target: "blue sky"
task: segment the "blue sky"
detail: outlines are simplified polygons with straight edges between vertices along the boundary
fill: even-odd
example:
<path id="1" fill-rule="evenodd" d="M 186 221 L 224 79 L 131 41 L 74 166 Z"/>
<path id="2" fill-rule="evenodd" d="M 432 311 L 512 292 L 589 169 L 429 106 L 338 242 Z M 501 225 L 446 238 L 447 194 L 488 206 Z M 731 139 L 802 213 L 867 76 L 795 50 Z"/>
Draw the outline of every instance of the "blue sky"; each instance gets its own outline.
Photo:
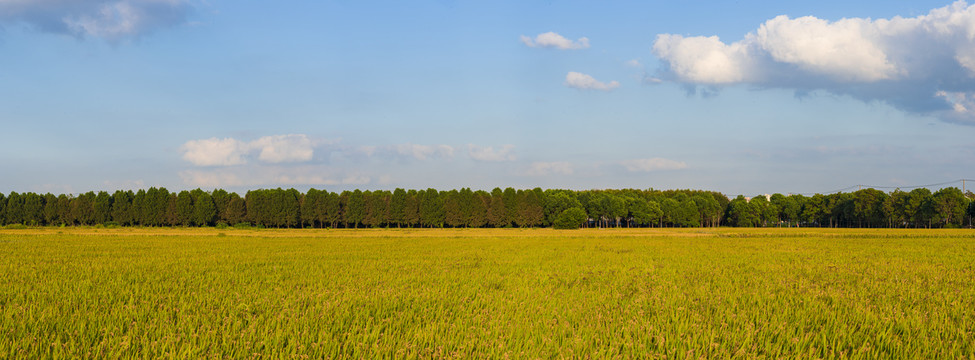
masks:
<path id="1" fill-rule="evenodd" d="M 730 195 L 826 191 L 856 184 L 906 186 L 972 177 L 975 150 L 975 6 L 941 1 L 822 2 L 740 1 L 732 2 L 454 1 L 380 2 L 346 1 L 0 0 L 0 190 L 69 193 L 164 186 L 170 189 L 223 188 L 237 191 L 273 187 L 344 189 L 441 188 L 688 188 L 717 190 Z"/>

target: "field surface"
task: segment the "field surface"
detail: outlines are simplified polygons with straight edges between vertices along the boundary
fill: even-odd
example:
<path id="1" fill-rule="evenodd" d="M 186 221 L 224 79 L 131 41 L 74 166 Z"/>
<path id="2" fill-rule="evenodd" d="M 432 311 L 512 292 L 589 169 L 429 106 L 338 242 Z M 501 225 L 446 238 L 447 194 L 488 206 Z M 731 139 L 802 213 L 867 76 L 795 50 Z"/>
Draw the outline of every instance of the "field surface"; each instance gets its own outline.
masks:
<path id="1" fill-rule="evenodd" d="M 975 358 L 975 232 L 968 230 L 696 229 L 676 230 L 363 230 L 69 229 L 0 230 L 0 358 L 648 358 Z"/>

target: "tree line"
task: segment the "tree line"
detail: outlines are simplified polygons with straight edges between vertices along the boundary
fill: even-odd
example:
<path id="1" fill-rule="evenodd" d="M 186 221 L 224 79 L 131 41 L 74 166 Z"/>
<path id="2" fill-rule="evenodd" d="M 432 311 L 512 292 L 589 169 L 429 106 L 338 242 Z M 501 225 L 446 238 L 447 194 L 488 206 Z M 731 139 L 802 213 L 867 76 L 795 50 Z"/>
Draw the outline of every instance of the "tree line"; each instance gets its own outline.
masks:
<path id="1" fill-rule="evenodd" d="M 567 228 L 592 227 L 705 227 L 720 226 L 753 227 L 789 226 L 834 227 L 969 227 L 975 212 L 974 194 L 951 187 L 932 192 L 925 188 L 887 193 L 876 189 L 864 189 L 854 192 L 812 196 L 775 194 L 748 199 L 742 196 L 731 199 L 718 192 L 695 190 L 557 190 L 496 188 L 489 192 L 469 189 L 442 191 L 434 189 L 410 190 L 343 191 L 339 193 L 315 189 L 302 193 L 294 189 L 265 189 L 249 191 L 243 196 L 220 189 L 209 192 L 200 189 L 174 192 L 155 187 L 136 191 L 88 192 L 77 196 L 12 192 L 8 195 L 0 194 L 0 225 L 59 226 L 111 225 L 124 226 L 251 226 L 281 228 L 467 228 L 544 227 Z"/>

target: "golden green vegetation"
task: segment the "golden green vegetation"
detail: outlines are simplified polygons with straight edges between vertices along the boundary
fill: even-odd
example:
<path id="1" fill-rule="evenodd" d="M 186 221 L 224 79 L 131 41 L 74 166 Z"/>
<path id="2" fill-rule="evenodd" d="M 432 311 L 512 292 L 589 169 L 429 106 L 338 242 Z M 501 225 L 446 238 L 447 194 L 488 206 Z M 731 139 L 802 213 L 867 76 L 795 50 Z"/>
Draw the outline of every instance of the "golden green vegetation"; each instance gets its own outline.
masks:
<path id="1" fill-rule="evenodd" d="M 0 230 L 0 358 L 576 358 L 974 358 L 975 342 L 975 232 L 963 230 L 692 229 L 593 230 L 361 230 L 69 229 Z"/>

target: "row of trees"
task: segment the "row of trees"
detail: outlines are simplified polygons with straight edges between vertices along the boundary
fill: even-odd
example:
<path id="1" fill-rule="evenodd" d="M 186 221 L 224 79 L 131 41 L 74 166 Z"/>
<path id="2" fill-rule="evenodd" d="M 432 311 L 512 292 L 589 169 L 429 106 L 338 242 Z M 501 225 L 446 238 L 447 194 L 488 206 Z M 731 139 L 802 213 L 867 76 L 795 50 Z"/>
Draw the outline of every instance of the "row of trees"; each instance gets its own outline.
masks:
<path id="1" fill-rule="evenodd" d="M 918 188 L 907 192 L 898 190 L 888 193 L 874 189 L 863 189 L 852 193 L 818 194 L 808 197 L 797 195 L 784 196 L 780 194 L 773 195 L 769 198 L 757 197 L 748 201 L 741 196 L 731 201 L 727 210 L 726 223 L 731 226 L 771 226 L 776 225 L 797 226 L 858 227 L 911 227 L 918 228 L 971 226 L 972 218 L 975 214 L 975 194 L 965 193 L 953 186 L 933 192 L 926 188 Z"/>
<path id="2" fill-rule="evenodd" d="M 740 196 L 732 200 L 717 192 L 689 190 L 592 190 L 586 191 L 496 188 L 491 191 L 465 189 L 445 191 L 434 190 L 346 191 L 338 193 L 314 189 L 302 193 L 294 189 L 265 189 L 248 191 L 244 197 L 219 189 L 209 192 L 201 190 L 170 192 L 164 188 L 151 188 L 146 190 L 86 193 L 77 196 L 12 192 L 8 195 L 0 194 L 0 224 L 53 225 L 81 225 L 114 224 L 125 226 L 202 226 L 246 224 L 278 228 L 447 227 L 617 227 L 788 226 L 873 227 L 954 227 L 969 225 L 975 212 L 971 193 L 965 194 L 956 188 L 945 188 L 935 192 L 922 188 L 907 192 L 896 190 L 890 193 L 868 188 L 854 192 L 810 196 L 777 194 L 749 199 Z"/>

